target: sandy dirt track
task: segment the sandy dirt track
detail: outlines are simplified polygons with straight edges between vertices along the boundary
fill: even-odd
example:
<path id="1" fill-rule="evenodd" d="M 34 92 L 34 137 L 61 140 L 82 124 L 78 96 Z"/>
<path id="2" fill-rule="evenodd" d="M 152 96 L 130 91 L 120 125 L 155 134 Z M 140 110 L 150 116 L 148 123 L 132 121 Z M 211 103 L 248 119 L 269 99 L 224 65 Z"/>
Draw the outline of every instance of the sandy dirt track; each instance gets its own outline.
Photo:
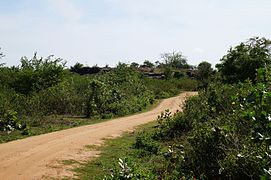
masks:
<path id="1" fill-rule="evenodd" d="M 196 95 L 196 92 L 184 92 L 178 96 L 163 100 L 155 109 L 147 112 L 126 117 L 120 118 L 96 124 L 79 127 L 60 131 L 42 135 L 30 137 L 25 139 L 13 141 L 5 144 L 0 144 L 0 180 L 19 179 L 43 179 L 49 177 L 60 178 L 64 176 L 71 176 L 70 172 L 58 162 L 65 160 L 74 159 L 77 160 L 82 160 L 97 156 L 97 152 L 89 150 L 84 146 L 91 145 L 97 145 L 101 144 L 105 138 L 115 137 L 120 135 L 125 131 L 131 130 L 137 126 L 155 120 L 160 113 L 166 109 L 170 109 L 171 112 L 175 112 L 176 110 L 180 110 L 186 98 L 193 95 Z"/>

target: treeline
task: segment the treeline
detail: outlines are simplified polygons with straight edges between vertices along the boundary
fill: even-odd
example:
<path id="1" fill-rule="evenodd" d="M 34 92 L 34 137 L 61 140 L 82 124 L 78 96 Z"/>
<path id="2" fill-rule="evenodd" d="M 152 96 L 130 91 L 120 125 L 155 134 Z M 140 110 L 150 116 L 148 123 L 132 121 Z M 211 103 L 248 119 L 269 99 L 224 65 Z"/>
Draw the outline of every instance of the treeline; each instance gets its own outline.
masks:
<path id="1" fill-rule="evenodd" d="M 119 163 L 120 165 L 108 179 L 271 179 L 271 41 L 264 38 L 251 38 L 251 39 L 232 48 L 227 53 L 221 60 L 220 64 L 216 65 L 217 71 L 207 78 L 209 80 L 202 82 L 205 84 L 203 89 L 199 91 L 199 95 L 188 100 L 182 113 L 171 114 L 170 112 L 166 111 L 158 117 L 158 125 L 137 135 L 136 140 L 131 148 L 135 150 L 134 154 L 126 155 L 129 157 L 120 157 Z"/>
<path id="2" fill-rule="evenodd" d="M 10 136 L 19 132 L 23 134 L 28 135 L 39 133 L 31 130 L 38 128 L 44 128 L 36 130 L 42 131 L 53 130 L 55 126 L 66 125 L 69 127 L 76 126 L 75 120 L 69 119 L 69 117 L 76 117 L 96 119 L 105 119 L 129 114 L 141 111 L 153 104 L 157 99 L 169 97 L 178 94 L 182 90 L 195 90 L 197 87 L 197 81 L 186 76 L 179 78 L 158 79 L 146 77 L 142 72 L 130 65 L 122 63 L 113 68 L 86 67 L 79 63 L 69 68 L 65 67 L 66 62 L 61 59 L 50 56 L 46 58 L 38 58 L 36 52 L 31 59 L 24 57 L 21 60 L 19 66 L 8 67 L 2 64 L 0 68 L 0 133 L 1 137 Z"/>

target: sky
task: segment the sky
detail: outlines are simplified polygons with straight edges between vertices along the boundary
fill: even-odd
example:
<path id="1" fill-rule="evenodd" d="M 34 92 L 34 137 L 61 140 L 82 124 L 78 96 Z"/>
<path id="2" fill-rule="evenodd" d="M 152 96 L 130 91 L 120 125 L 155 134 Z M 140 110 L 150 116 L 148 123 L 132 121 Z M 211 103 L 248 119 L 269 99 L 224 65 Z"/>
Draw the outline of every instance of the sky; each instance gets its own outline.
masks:
<path id="1" fill-rule="evenodd" d="M 108 65 L 113 66 L 120 62 L 128 63 L 135 62 L 141 63 L 145 60 L 156 61 L 161 59 L 161 53 L 180 52 L 188 59 L 189 64 L 196 65 L 202 61 L 207 61 L 213 64 L 217 64 L 230 48 L 255 36 L 264 37 L 271 39 L 271 0 L 265 0 L 37 0 L 0 0 L 0 44 L 1 50 L 6 56 L 0 60 L 9 66 L 14 65 L 19 65 L 21 56 L 32 57 L 35 51 L 43 58 L 53 54 L 55 58 L 62 58 L 68 62 L 66 66 L 71 66 L 78 62 L 91 66 L 96 64 L 101 66 Z"/>

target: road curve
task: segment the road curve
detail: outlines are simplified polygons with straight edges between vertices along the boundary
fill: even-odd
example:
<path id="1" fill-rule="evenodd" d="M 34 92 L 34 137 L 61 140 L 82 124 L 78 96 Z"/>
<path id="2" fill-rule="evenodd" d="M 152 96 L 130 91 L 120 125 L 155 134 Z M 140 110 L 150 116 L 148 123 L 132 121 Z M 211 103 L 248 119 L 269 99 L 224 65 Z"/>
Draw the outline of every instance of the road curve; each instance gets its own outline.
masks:
<path id="1" fill-rule="evenodd" d="M 184 92 L 178 96 L 163 100 L 156 108 L 150 111 L 126 117 L 120 118 L 96 124 L 78 127 L 41 135 L 31 137 L 2 144 L 0 144 L 0 179 L 6 179 L 4 180 L 15 179 L 25 180 L 34 179 L 43 179 L 49 177 L 59 178 L 65 175 L 66 169 L 57 167 L 59 161 L 67 159 L 79 159 L 83 157 L 90 158 L 98 154 L 97 152 L 88 150 L 84 152 L 85 146 L 90 145 L 101 144 L 104 139 L 121 135 L 125 131 L 130 130 L 139 125 L 155 120 L 160 113 L 166 109 L 170 109 L 171 113 L 177 110 L 181 110 L 183 103 L 187 97 L 198 94 L 195 92 Z"/>

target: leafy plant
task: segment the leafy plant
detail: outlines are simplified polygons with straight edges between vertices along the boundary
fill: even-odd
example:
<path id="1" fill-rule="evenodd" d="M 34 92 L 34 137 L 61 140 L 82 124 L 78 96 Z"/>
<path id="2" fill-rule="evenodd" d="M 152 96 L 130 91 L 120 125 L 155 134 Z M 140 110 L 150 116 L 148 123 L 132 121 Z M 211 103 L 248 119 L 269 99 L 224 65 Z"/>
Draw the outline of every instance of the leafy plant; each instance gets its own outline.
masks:
<path id="1" fill-rule="evenodd" d="M 187 62 L 187 59 L 179 52 L 173 52 L 171 53 L 165 53 L 161 55 L 161 56 L 163 60 L 165 65 L 173 68 L 177 68 L 178 69 L 183 68 L 185 69 L 190 67 Z"/>
<path id="2" fill-rule="evenodd" d="M 197 68 L 198 72 L 197 73 L 197 79 L 198 79 L 200 83 L 199 87 L 202 88 L 207 88 L 208 86 L 208 82 L 209 84 L 210 78 L 211 76 L 214 72 L 211 66 L 211 64 L 205 61 L 204 61 L 200 63 L 199 64 Z"/>
<path id="3" fill-rule="evenodd" d="M 206 90 L 202 90 L 197 97 L 193 97 L 187 101 L 183 112 L 173 115 L 167 110 L 158 117 L 158 124 L 153 131 L 156 133 L 145 132 L 136 136 L 136 142 L 139 145 L 134 147 L 139 150 L 148 149 L 152 156 L 152 161 L 157 162 L 148 167 L 155 176 L 164 179 L 196 178 L 203 179 L 240 179 L 244 178 L 249 179 L 266 179 L 270 178 L 271 158 L 271 143 L 270 132 L 271 124 L 271 96 L 270 92 L 271 82 L 271 71 L 269 68 L 259 69 L 255 82 L 248 81 L 243 83 L 231 85 L 218 82 L 211 83 Z M 153 141 L 160 147 L 158 151 L 151 149 Z M 145 153 L 141 153 L 141 158 L 147 158 L 149 154 Z"/>
<path id="4" fill-rule="evenodd" d="M 221 60 L 221 64 L 217 64 L 216 66 L 218 70 L 221 74 L 225 82 L 230 83 L 236 83 L 239 81 L 243 82 L 248 79 L 254 82 L 256 75 L 257 69 L 266 67 L 270 66 L 271 62 L 271 41 L 265 38 L 261 38 L 255 37 L 256 38 L 251 38 L 246 42 L 239 45 L 229 50 L 227 55 L 224 56 Z"/>
<path id="5" fill-rule="evenodd" d="M 0 117 L 0 131 L 8 132 L 9 133 L 15 130 L 24 130 L 26 127 L 26 125 L 22 124 L 18 118 L 17 116 L 17 112 L 13 111 L 7 111 L 1 119 Z"/>
<path id="6" fill-rule="evenodd" d="M 160 147 L 159 143 L 158 143 L 153 139 L 153 135 L 145 132 L 138 134 L 136 138 L 136 141 L 134 145 L 135 148 L 143 150 L 147 152 L 148 155 L 148 153 L 153 154 L 157 154 L 159 151 L 161 147 Z"/>
<path id="7" fill-rule="evenodd" d="M 123 159 L 119 158 L 118 162 L 119 168 L 115 168 L 112 173 L 110 177 L 105 176 L 104 180 L 136 180 L 140 179 L 145 180 L 154 179 L 154 176 L 150 174 L 147 174 L 139 170 L 138 169 L 136 166 L 126 159 Z"/>

